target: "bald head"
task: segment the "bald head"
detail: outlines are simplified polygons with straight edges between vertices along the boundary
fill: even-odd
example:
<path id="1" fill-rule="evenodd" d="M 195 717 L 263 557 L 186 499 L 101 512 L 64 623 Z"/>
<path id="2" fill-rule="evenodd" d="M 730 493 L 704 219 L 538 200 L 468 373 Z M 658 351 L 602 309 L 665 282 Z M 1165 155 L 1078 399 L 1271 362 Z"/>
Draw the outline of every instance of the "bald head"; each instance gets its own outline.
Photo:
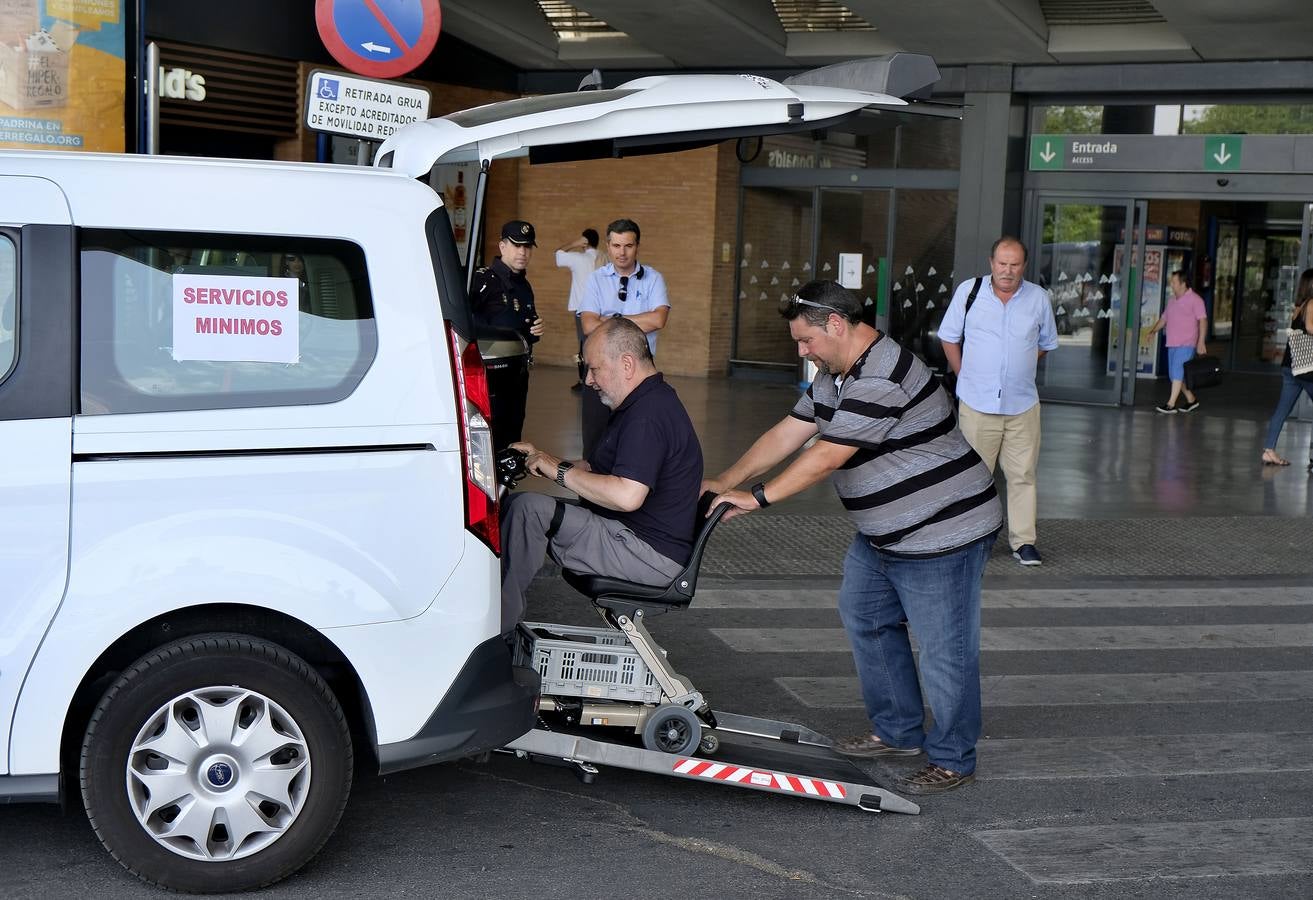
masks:
<path id="1" fill-rule="evenodd" d="M 633 389 L 656 371 L 646 336 L 641 329 L 630 320 L 616 317 L 604 320 L 589 336 L 584 346 L 584 360 L 587 367 L 586 384 L 598 392 L 603 403 L 613 409 L 619 406 Z"/>

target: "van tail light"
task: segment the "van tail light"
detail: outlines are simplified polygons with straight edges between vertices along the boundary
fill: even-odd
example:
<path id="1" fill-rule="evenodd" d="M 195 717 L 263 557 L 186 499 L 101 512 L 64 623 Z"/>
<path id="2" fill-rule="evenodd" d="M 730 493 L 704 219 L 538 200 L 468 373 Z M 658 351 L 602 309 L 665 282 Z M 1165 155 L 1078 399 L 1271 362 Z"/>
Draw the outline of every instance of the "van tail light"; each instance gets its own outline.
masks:
<path id="1" fill-rule="evenodd" d="M 446 322 L 456 391 L 456 405 L 461 427 L 461 456 L 465 501 L 465 527 L 490 547 L 494 553 L 500 555 L 500 538 L 493 442 L 490 424 L 491 416 L 488 382 L 482 358 L 476 342 L 468 342 L 462 351 L 459 338 L 450 323 Z"/>

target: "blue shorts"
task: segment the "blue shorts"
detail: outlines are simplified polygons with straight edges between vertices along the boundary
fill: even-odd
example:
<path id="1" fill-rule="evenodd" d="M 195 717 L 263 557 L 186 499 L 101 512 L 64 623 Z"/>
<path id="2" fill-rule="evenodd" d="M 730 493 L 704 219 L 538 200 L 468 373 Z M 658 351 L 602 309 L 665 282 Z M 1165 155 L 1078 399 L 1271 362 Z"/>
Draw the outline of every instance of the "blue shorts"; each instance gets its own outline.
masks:
<path id="1" fill-rule="evenodd" d="M 1173 381 L 1184 381 L 1184 364 L 1196 355 L 1195 347 L 1190 346 L 1168 346 L 1167 350 L 1168 376 Z"/>

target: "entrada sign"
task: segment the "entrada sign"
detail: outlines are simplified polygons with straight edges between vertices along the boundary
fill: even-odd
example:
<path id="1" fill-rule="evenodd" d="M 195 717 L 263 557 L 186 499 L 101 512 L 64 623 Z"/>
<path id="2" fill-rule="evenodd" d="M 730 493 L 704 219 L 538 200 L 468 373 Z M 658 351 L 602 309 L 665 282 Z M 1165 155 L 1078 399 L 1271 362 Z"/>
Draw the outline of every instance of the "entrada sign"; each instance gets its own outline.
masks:
<path id="1" fill-rule="evenodd" d="M 1290 173 L 1307 171 L 1313 156 L 1313 135 L 1033 135 L 1030 140 L 1028 170 L 1099 171 Z"/>

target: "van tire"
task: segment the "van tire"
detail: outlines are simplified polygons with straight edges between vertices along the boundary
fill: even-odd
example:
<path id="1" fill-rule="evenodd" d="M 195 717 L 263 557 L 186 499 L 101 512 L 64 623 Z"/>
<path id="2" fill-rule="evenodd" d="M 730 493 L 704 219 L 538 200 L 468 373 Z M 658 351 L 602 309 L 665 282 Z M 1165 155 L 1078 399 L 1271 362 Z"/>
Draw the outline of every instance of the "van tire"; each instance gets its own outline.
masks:
<path id="1" fill-rule="evenodd" d="M 122 672 L 98 702 L 85 732 L 80 759 L 80 787 L 90 824 L 103 845 L 123 866 L 148 883 L 180 891 L 208 893 L 244 891 L 272 884 L 295 872 L 313 858 L 331 836 L 347 803 L 353 771 L 352 743 L 346 719 L 331 688 L 304 660 L 275 644 L 240 634 L 210 634 L 185 638 L 153 651 Z M 150 785 L 158 785 L 160 799 L 179 799 L 152 810 Z M 206 846 L 174 833 L 204 833 Z M 277 793 L 278 802 L 260 800 Z"/>

